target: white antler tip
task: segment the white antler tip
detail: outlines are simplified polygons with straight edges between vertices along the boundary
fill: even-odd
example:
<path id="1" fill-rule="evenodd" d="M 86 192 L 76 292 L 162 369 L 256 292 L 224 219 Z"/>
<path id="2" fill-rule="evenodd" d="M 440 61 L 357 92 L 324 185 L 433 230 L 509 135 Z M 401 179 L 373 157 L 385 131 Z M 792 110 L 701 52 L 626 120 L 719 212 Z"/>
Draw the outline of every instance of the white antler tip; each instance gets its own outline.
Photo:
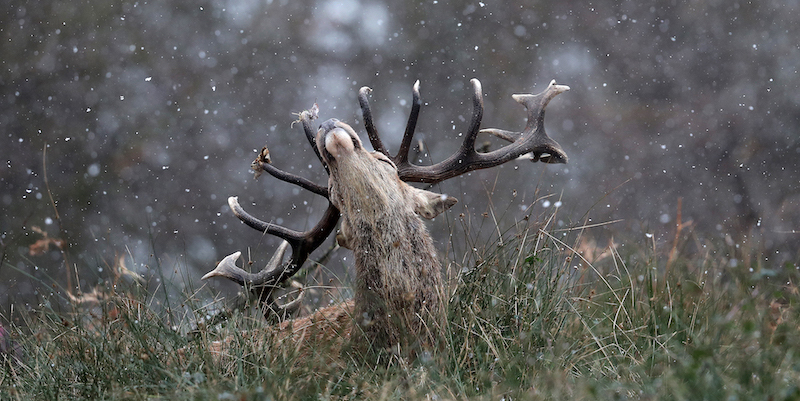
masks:
<path id="1" fill-rule="evenodd" d="M 570 90 L 570 87 L 566 85 L 560 85 L 556 84 L 556 80 L 554 79 L 550 82 L 549 87 L 555 89 L 558 93 L 564 92 Z"/>
<path id="2" fill-rule="evenodd" d="M 215 269 L 204 275 L 201 279 L 205 280 L 212 277 L 222 276 L 226 276 L 226 272 L 232 268 L 230 267 L 236 268 L 235 264 L 241 255 L 241 251 L 237 251 L 227 256 L 217 265 Z"/>
<path id="3" fill-rule="evenodd" d="M 420 81 L 418 80 L 417 79 L 413 86 L 413 90 L 416 92 L 418 92 L 420 87 Z"/>

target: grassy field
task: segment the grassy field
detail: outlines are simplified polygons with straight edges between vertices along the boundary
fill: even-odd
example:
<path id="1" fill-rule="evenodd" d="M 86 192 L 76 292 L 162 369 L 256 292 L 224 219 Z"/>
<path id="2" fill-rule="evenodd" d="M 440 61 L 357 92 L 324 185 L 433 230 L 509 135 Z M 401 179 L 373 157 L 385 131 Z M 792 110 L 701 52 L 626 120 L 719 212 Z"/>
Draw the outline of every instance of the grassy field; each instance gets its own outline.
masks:
<path id="1" fill-rule="evenodd" d="M 526 224 L 513 227 L 450 263 L 453 274 L 445 346 L 411 363 L 400 360 L 379 367 L 346 354 L 332 362 L 325 350 L 298 358 L 295 346 L 270 335 L 258 315 L 237 314 L 223 324 L 186 333 L 206 311 L 194 295 L 187 294 L 182 305 L 170 308 L 193 313 L 165 313 L 158 292 L 150 294 L 130 286 L 106 284 L 89 295 L 98 299 L 90 306 L 58 307 L 44 300 L 36 312 L 24 315 L 21 324 L 0 319 L 7 332 L 0 341 L 6 352 L 0 362 L 0 398 L 16 400 L 90 398 L 117 399 L 431 399 L 673 399 L 677 400 L 800 399 L 800 338 L 797 325 L 800 274 L 797 264 L 774 265 L 755 247 L 725 243 L 706 243 L 686 228 L 663 236 L 670 239 L 658 244 L 650 235 L 621 244 L 593 245 L 589 230 L 560 231 L 549 226 L 539 228 Z M 211 353 L 210 342 L 228 338 L 224 358 Z"/>

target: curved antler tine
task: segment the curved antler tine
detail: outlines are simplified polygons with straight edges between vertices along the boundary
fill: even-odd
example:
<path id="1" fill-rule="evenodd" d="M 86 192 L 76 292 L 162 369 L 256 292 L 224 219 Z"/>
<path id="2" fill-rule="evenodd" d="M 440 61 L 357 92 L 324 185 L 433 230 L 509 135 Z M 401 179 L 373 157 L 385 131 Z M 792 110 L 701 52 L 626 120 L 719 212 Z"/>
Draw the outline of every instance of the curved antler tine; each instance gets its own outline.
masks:
<path id="1" fill-rule="evenodd" d="M 222 277 L 227 278 L 243 286 L 247 280 L 246 277 L 251 274 L 236 266 L 235 263 L 241 255 L 241 251 L 237 251 L 229 255 L 222 259 L 213 270 L 205 274 L 201 279 L 204 280 L 214 277 Z"/>
<path id="2" fill-rule="evenodd" d="M 276 270 L 282 263 L 285 256 L 287 250 L 290 246 L 290 242 L 283 240 L 267 264 L 262 271 L 270 272 Z"/>
<path id="3" fill-rule="evenodd" d="M 420 82 L 418 79 L 412 87 L 412 108 L 410 112 L 404 135 L 399 149 L 397 154 L 393 159 L 395 164 L 408 162 L 408 155 L 415 131 L 421 106 L 420 86 Z"/>
<path id="4" fill-rule="evenodd" d="M 290 244 L 284 240 L 278 248 L 262 271 L 258 273 L 250 273 L 240 268 L 235 264 L 241 255 L 241 250 L 227 256 L 218 264 L 214 270 L 204 275 L 201 279 L 205 280 L 212 277 L 223 277 L 233 281 L 240 285 L 259 286 L 265 283 L 281 265 Z"/>
<path id="5" fill-rule="evenodd" d="M 471 82 L 473 91 L 472 97 L 473 103 L 473 112 L 468 131 L 462 144 L 461 152 L 465 154 L 475 153 L 474 147 L 477 136 L 479 132 L 484 110 L 483 101 L 482 85 L 478 79 L 474 78 L 469 81 Z"/>
<path id="6" fill-rule="evenodd" d="M 245 286 L 258 287 L 268 282 L 275 275 L 274 273 L 280 266 L 290 245 L 285 239 L 278 248 L 262 271 L 258 273 L 250 273 L 236 266 L 236 261 L 241 257 L 241 251 L 235 252 L 227 256 L 220 261 L 215 269 L 204 275 L 201 279 L 205 280 L 212 277 L 223 277 L 235 282 L 240 285 Z"/>
<path id="7" fill-rule="evenodd" d="M 238 197 L 232 196 L 228 198 L 228 203 L 235 216 L 252 228 L 265 233 L 277 236 L 283 239 L 291 242 L 296 241 L 302 236 L 302 233 L 277 225 L 265 222 L 251 215 L 242 208 L 238 201 Z"/>
<path id="8" fill-rule="evenodd" d="M 306 137 L 316 155 L 328 174 L 329 174 L 329 170 L 322 157 L 316 145 L 316 131 L 311 124 L 313 120 L 318 118 L 319 110 L 318 104 L 316 103 L 308 110 L 300 111 L 299 120 L 303 128 Z"/>
<path id="9" fill-rule="evenodd" d="M 524 106 L 528 111 L 528 120 L 523 134 L 533 133 L 538 126 L 542 126 L 546 107 L 552 98 L 563 92 L 570 90 L 570 87 L 565 85 L 557 85 L 555 80 L 552 80 L 545 91 L 535 95 L 531 94 L 513 94 L 512 98 L 516 101 Z"/>
<path id="10" fill-rule="evenodd" d="M 487 128 L 485 129 L 481 129 L 479 133 L 484 133 L 489 134 L 509 142 L 515 142 L 520 135 L 520 133 L 511 131 L 493 128 Z"/>
<path id="11" fill-rule="evenodd" d="M 375 126 L 368 98 L 373 89 L 365 86 L 359 90 L 358 95 L 359 104 L 361 109 L 365 127 L 370 141 L 375 151 L 381 152 L 388 157 L 388 153 L 380 138 L 377 130 Z"/>
<path id="12" fill-rule="evenodd" d="M 269 318 L 270 314 L 276 317 L 280 320 L 286 319 L 286 318 L 295 314 L 299 309 L 302 305 L 302 302 L 304 298 L 305 292 L 301 290 L 295 299 L 289 302 L 282 305 L 278 305 L 276 301 L 268 304 L 268 311 L 265 311 L 265 316 Z"/>

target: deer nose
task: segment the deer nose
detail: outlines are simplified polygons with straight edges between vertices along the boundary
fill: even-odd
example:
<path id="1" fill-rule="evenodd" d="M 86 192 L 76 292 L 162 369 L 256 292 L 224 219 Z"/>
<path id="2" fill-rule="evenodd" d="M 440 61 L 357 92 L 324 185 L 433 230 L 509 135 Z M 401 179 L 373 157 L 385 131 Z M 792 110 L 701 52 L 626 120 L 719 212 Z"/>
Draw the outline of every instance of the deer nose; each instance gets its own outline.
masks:
<path id="1" fill-rule="evenodd" d="M 335 127 L 325 133 L 324 142 L 325 148 L 329 154 L 331 154 L 334 159 L 338 159 L 344 153 L 352 153 L 355 147 L 352 139 L 348 133 L 343 129 L 339 127 Z"/>

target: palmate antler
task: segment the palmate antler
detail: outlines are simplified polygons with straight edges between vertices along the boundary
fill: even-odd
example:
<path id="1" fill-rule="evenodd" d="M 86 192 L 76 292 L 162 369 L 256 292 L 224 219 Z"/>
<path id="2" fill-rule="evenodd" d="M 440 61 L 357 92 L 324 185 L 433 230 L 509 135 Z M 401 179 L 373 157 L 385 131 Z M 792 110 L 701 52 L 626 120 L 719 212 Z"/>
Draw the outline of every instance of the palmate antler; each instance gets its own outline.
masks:
<path id="1" fill-rule="evenodd" d="M 480 130 L 483 113 L 483 97 L 480 81 L 472 78 L 473 100 L 473 113 L 467 133 L 458 151 L 443 161 L 429 166 L 414 165 L 409 160 L 409 154 L 421 105 L 418 80 L 413 86 L 413 97 L 412 108 L 401 144 L 397 154 L 391 157 L 382 142 L 374 124 L 368 98 L 371 89 L 365 86 L 360 89 L 358 97 L 369 139 L 374 149 L 389 157 L 396 165 L 400 179 L 406 182 L 436 183 L 475 170 L 493 167 L 527 155 L 530 160 L 548 163 L 567 163 L 567 156 L 558 143 L 547 135 L 544 128 L 544 117 L 546 105 L 554 97 L 570 88 L 552 81 L 544 92 L 536 95 L 526 94 L 512 95 L 513 99 L 528 109 L 527 125 L 521 133 L 492 128 Z M 214 270 L 203 276 L 203 279 L 218 276 L 225 277 L 247 287 L 264 305 L 267 316 L 276 313 L 281 316 L 286 307 L 275 306 L 273 291 L 299 270 L 312 252 L 331 234 L 339 219 L 340 213 L 330 202 L 321 220 L 309 231 L 299 232 L 260 220 L 246 212 L 240 205 L 237 197 L 230 197 L 228 202 L 234 214 L 247 225 L 263 233 L 278 236 L 285 241 L 278 249 L 266 267 L 259 274 L 248 273 L 234 264 L 242 253 L 236 252 L 223 259 Z M 265 172 L 283 181 L 291 183 L 318 195 L 329 198 L 328 188 L 314 183 L 309 180 L 281 170 L 272 165 L 266 146 L 251 166 L 258 174 Z M 329 172 L 315 144 L 315 132 L 310 123 L 317 117 L 318 109 L 316 103 L 312 109 L 299 113 L 299 119 L 308 140 L 327 172 Z M 475 143 L 478 133 L 488 133 L 511 143 L 491 152 L 480 153 L 475 150 Z M 293 249 L 288 263 L 282 262 L 288 246 Z"/>

